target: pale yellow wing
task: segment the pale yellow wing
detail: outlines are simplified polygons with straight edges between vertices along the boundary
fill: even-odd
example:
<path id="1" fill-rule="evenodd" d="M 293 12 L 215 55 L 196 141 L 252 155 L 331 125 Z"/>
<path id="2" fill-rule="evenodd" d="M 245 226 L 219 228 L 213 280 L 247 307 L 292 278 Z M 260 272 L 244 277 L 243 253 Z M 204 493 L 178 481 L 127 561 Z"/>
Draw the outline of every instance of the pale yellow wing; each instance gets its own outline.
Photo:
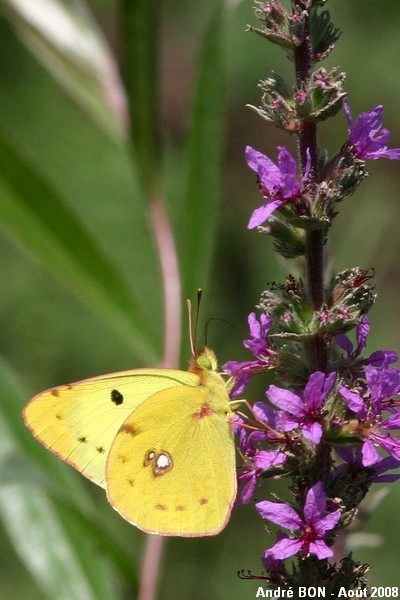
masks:
<path id="1" fill-rule="evenodd" d="M 234 446 L 232 429 L 229 419 L 231 415 L 226 391 L 220 385 L 209 387 L 203 385 L 198 387 L 175 387 L 158 392 L 148 399 L 127 418 L 116 437 L 109 454 L 106 474 L 108 499 L 113 506 L 124 518 L 146 532 L 178 536 L 201 536 L 217 534 L 226 524 L 236 496 L 236 480 Z"/>
<path id="2" fill-rule="evenodd" d="M 108 374 L 49 389 L 35 396 L 24 409 L 23 416 L 26 424 L 36 438 L 46 447 L 99 485 L 105 487 L 105 464 L 113 441 L 122 424 L 139 405 L 155 393 L 173 386 L 199 386 L 199 377 L 195 374 L 183 371 L 166 369 L 138 369 Z"/>

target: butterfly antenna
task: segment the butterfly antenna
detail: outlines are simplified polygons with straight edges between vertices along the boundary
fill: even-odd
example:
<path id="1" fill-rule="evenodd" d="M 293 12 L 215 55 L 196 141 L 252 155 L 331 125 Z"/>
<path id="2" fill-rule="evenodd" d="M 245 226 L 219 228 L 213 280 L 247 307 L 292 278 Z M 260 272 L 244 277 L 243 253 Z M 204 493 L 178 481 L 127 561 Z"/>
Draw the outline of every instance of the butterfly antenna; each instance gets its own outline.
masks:
<path id="1" fill-rule="evenodd" d="M 245 332 L 242 328 L 238 327 L 231 322 L 223 318 L 217 317 L 210 317 L 207 321 L 205 327 L 205 345 L 209 345 L 207 344 L 208 332 L 208 328 L 211 321 L 218 321 L 226 324 L 238 331 L 242 333 L 240 334 L 246 335 L 246 330 Z"/>
<path id="2" fill-rule="evenodd" d="M 202 289 L 199 288 L 197 291 L 197 301 L 195 317 L 194 322 L 192 316 L 192 303 L 190 299 L 187 300 L 188 315 L 189 323 L 189 335 L 190 347 L 192 356 L 196 356 L 196 338 L 200 306 L 202 295 Z"/>

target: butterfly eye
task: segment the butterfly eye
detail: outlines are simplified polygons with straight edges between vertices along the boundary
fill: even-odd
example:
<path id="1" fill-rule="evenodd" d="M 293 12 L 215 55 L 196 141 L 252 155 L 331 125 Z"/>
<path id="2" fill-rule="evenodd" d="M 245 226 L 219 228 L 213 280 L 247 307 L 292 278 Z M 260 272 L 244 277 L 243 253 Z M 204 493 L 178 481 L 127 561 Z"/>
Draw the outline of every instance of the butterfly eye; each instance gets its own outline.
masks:
<path id="1" fill-rule="evenodd" d="M 204 355 L 202 355 L 197 357 L 197 363 L 200 368 L 208 371 L 212 370 L 213 366 L 211 361 L 209 357 Z"/>
<path id="2" fill-rule="evenodd" d="M 144 466 L 151 466 L 154 475 L 162 475 L 167 472 L 171 470 L 173 466 L 172 458 L 168 452 L 164 451 L 157 452 L 154 450 L 149 450 L 145 455 Z"/>

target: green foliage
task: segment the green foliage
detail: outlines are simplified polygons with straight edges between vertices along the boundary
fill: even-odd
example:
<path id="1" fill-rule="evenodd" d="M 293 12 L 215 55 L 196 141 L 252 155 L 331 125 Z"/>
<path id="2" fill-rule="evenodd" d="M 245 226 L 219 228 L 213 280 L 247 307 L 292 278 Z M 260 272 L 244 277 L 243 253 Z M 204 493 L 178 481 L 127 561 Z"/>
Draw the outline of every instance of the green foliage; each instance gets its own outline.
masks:
<path id="1" fill-rule="evenodd" d="M 181 273 L 182 299 L 195 296 L 197 286 L 206 287 L 207 315 L 225 317 L 244 329 L 252 299 L 271 281 L 282 277 L 269 245 L 260 249 L 260 237 L 246 230 L 246 223 L 258 200 L 253 177 L 244 166 L 243 148 L 248 142 L 276 159 L 277 134 L 243 106 L 256 101 L 256 83 L 273 69 L 282 55 L 266 49 L 262 39 L 244 33 L 245 24 L 253 20 L 251 2 L 240 2 L 234 9 L 214 0 L 198 4 L 170 1 L 156 15 L 148 11 L 145 31 L 159 31 L 158 71 L 163 73 L 161 91 L 156 87 L 155 61 L 147 62 L 141 99 L 146 126 L 142 143 L 127 129 L 127 97 L 134 101 L 135 85 L 129 85 L 129 65 L 125 64 L 124 88 L 111 44 L 123 34 L 119 3 L 92 0 L 93 14 L 83 0 L 72 2 L 52 1 L 57 13 L 47 13 L 51 27 L 45 28 L 45 12 L 35 26 L 12 0 L 1 0 L 0 39 L 0 337 L 0 515 L 1 519 L 0 598 L 116 600 L 135 597 L 143 536 L 117 516 L 105 501 L 104 495 L 39 446 L 26 430 L 19 415 L 23 404 L 40 389 L 108 371 L 156 364 L 162 356 L 163 322 L 162 272 L 159 265 L 145 174 L 149 163 L 157 166 L 156 186 L 167 207 L 176 242 Z M 375 265 L 381 284 L 379 303 L 371 316 L 377 334 L 370 349 L 398 346 L 399 321 L 395 316 L 400 292 L 397 261 L 399 243 L 397 220 L 397 166 L 388 163 L 370 167 L 375 174 L 343 209 L 334 226 L 336 271 L 348 267 L 348 256 L 363 269 Z M 257 556 L 267 546 L 253 509 L 241 507 L 226 530 L 217 539 L 169 540 L 159 598 L 248 598 L 255 595 L 257 584 L 236 579 L 239 568 L 259 570 Z M 343 33 L 336 58 L 349 76 L 354 114 L 386 101 L 385 124 L 393 130 L 392 146 L 400 146 L 397 106 L 393 97 L 398 74 L 384 67 L 398 50 L 398 0 L 387 0 L 385 12 L 377 14 L 376 3 L 338 1 L 329 8 Z M 398 585 L 390 566 L 396 553 L 395 505 L 390 496 L 369 529 L 385 533 L 388 542 L 377 553 L 365 548 L 362 560 L 372 560 L 377 585 Z M 209 342 L 222 361 L 243 358 L 242 335 L 221 324 L 209 326 Z M 334 127 L 323 129 L 329 152 L 334 152 L 347 135 L 344 119 L 338 116 Z M 70 23 L 74 45 L 61 43 L 66 30 L 61 24 Z M 45 2 L 27 0 L 27 5 L 44 8 Z M 133 52 L 135 42 L 127 36 L 124 41 Z M 135 47 L 131 60 L 137 60 L 141 48 Z M 187 340 L 183 339 L 184 356 L 189 355 Z M 377 40 L 378 25 L 386 34 Z M 141 121 L 140 109 L 132 118 Z"/>

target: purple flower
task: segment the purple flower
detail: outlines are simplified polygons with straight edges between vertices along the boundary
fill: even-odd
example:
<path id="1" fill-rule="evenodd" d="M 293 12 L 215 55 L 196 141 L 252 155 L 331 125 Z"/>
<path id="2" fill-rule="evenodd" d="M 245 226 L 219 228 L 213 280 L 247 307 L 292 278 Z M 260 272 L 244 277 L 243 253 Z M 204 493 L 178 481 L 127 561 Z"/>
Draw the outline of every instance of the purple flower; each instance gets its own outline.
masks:
<path id="1" fill-rule="evenodd" d="M 307 152 L 307 162 L 304 174 L 300 182 L 296 182 L 297 170 L 297 163 L 286 148 L 279 146 L 278 166 L 266 156 L 249 146 L 246 146 L 246 160 L 249 167 L 257 173 L 261 193 L 267 200 L 264 205 L 254 211 L 247 227 L 251 229 L 260 225 L 266 221 L 276 209 L 285 204 L 295 200 L 299 197 L 302 186 L 304 182 L 309 176 L 311 165 L 310 155 Z"/>
<path id="2" fill-rule="evenodd" d="M 339 334 L 334 338 L 339 347 L 347 353 L 349 359 L 357 359 L 366 348 L 366 343 L 370 330 L 370 324 L 368 316 L 364 314 L 356 328 L 356 335 L 357 345 L 355 349 L 353 348 L 353 344 L 347 336 L 343 334 Z M 376 367 L 385 366 L 394 363 L 398 360 L 398 356 L 396 352 L 392 350 L 379 350 L 371 354 L 369 358 L 363 360 L 362 363 L 372 365 Z"/>
<path id="3" fill-rule="evenodd" d="M 260 321 L 258 321 L 254 312 L 248 316 L 249 329 L 251 338 L 243 341 L 243 345 L 250 350 L 257 360 L 240 362 L 234 361 L 227 361 L 223 366 L 223 371 L 231 376 L 235 377 L 235 382 L 231 392 L 231 397 L 234 398 L 241 395 L 254 373 L 260 372 L 264 372 L 274 366 L 275 356 L 268 339 L 268 334 L 272 321 L 266 314 L 260 314 Z"/>
<path id="4" fill-rule="evenodd" d="M 304 437 L 315 444 L 320 442 L 323 432 L 321 423 L 323 416 L 322 406 L 325 399 L 331 390 L 335 380 L 336 374 L 332 373 L 327 376 L 321 372 L 316 372 L 311 375 L 302 395 L 299 395 L 289 390 L 272 385 L 268 388 L 267 396 L 270 401 L 281 410 L 278 414 L 277 419 L 277 423 L 283 431 L 290 431 L 296 428 L 300 428 Z"/>
<path id="5" fill-rule="evenodd" d="M 367 112 L 361 113 L 353 124 L 349 104 L 346 98 L 343 102 L 344 112 L 349 125 L 349 143 L 353 153 L 357 158 L 362 160 L 369 159 L 375 160 L 381 158 L 395 159 L 396 160 L 400 159 L 400 148 L 388 149 L 387 144 L 390 133 L 388 129 L 382 129 L 382 124 L 383 106 L 379 105 Z"/>
<path id="6" fill-rule="evenodd" d="M 293 531 L 300 531 L 300 537 L 296 538 L 285 537 L 276 543 L 269 551 L 269 556 L 279 560 L 283 560 L 300 552 L 304 555 L 315 554 L 319 560 L 333 556 L 333 552 L 324 541 L 326 534 L 336 526 L 341 516 L 340 510 L 326 514 L 327 499 L 322 482 L 318 482 L 308 490 L 303 512 L 304 519 L 290 505 L 283 503 L 264 501 L 256 503 L 256 508 L 262 517 Z"/>
<path id="7" fill-rule="evenodd" d="M 238 503 L 246 504 L 250 502 L 253 496 L 256 486 L 258 477 L 266 470 L 283 464 L 286 460 L 286 454 L 278 449 L 276 450 L 259 450 L 255 444 L 268 441 L 272 435 L 274 442 L 285 442 L 285 436 L 279 437 L 278 431 L 274 436 L 270 431 L 256 430 L 249 430 L 241 424 L 244 422 L 239 417 L 235 419 L 235 432 L 239 437 L 240 449 L 245 458 L 245 470 L 240 473 L 238 477 L 238 483 L 246 482 L 245 483 L 238 497 Z M 271 428 L 274 423 L 273 416 L 271 415 L 268 421 L 259 420 L 266 423 Z M 256 403 L 253 407 L 255 416 L 258 417 L 256 405 L 263 403 Z M 266 407 L 273 413 L 272 408 Z M 265 412 L 262 412 L 263 417 Z"/>
<path id="8" fill-rule="evenodd" d="M 238 501 L 243 504 L 248 504 L 252 499 L 256 486 L 258 477 L 265 471 L 273 467 L 281 465 L 286 461 L 286 454 L 277 450 L 271 450 L 267 451 L 263 450 L 253 450 L 253 455 L 249 463 L 249 468 L 241 473 L 238 477 L 238 483 L 245 481 L 246 482 L 238 498 Z"/>
<path id="9" fill-rule="evenodd" d="M 384 368 L 377 369 L 369 365 L 365 372 L 369 394 L 368 403 L 360 393 L 349 390 L 342 385 L 338 390 L 343 397 L 349 409 L 354 412 L 357 417 L 357 423 L 352 426 L 353 431 L 363 439 L 362 451 L 362 466 L 370 466 L 376 464 L 381 458 L 376 449 L 378 445 L 387 452 L 396 460 L 400 460 L 400 440 L 387 432 L 393 429 L 400 429 L 400 412 L 394 412 L 388 419 L 382 420 L 382 410 L 392 410 L 392 404 L 389 397 L 400 393 L 400 370 L 393 368 Z"/>
<path id="10" fill-rule="evenodd" d="M 275 558 L 272 553 L 271 549 L 267 549 L 262 556 L 262 560 L 265 567 L 269 572 L 272 575 L 278 576 L 282 574 L 284 569 L 284 561 L 280 559 Z M 276 535 L 276 541 L 278 542 L 287 537 L 284 533 L 279 530 Z"/>

